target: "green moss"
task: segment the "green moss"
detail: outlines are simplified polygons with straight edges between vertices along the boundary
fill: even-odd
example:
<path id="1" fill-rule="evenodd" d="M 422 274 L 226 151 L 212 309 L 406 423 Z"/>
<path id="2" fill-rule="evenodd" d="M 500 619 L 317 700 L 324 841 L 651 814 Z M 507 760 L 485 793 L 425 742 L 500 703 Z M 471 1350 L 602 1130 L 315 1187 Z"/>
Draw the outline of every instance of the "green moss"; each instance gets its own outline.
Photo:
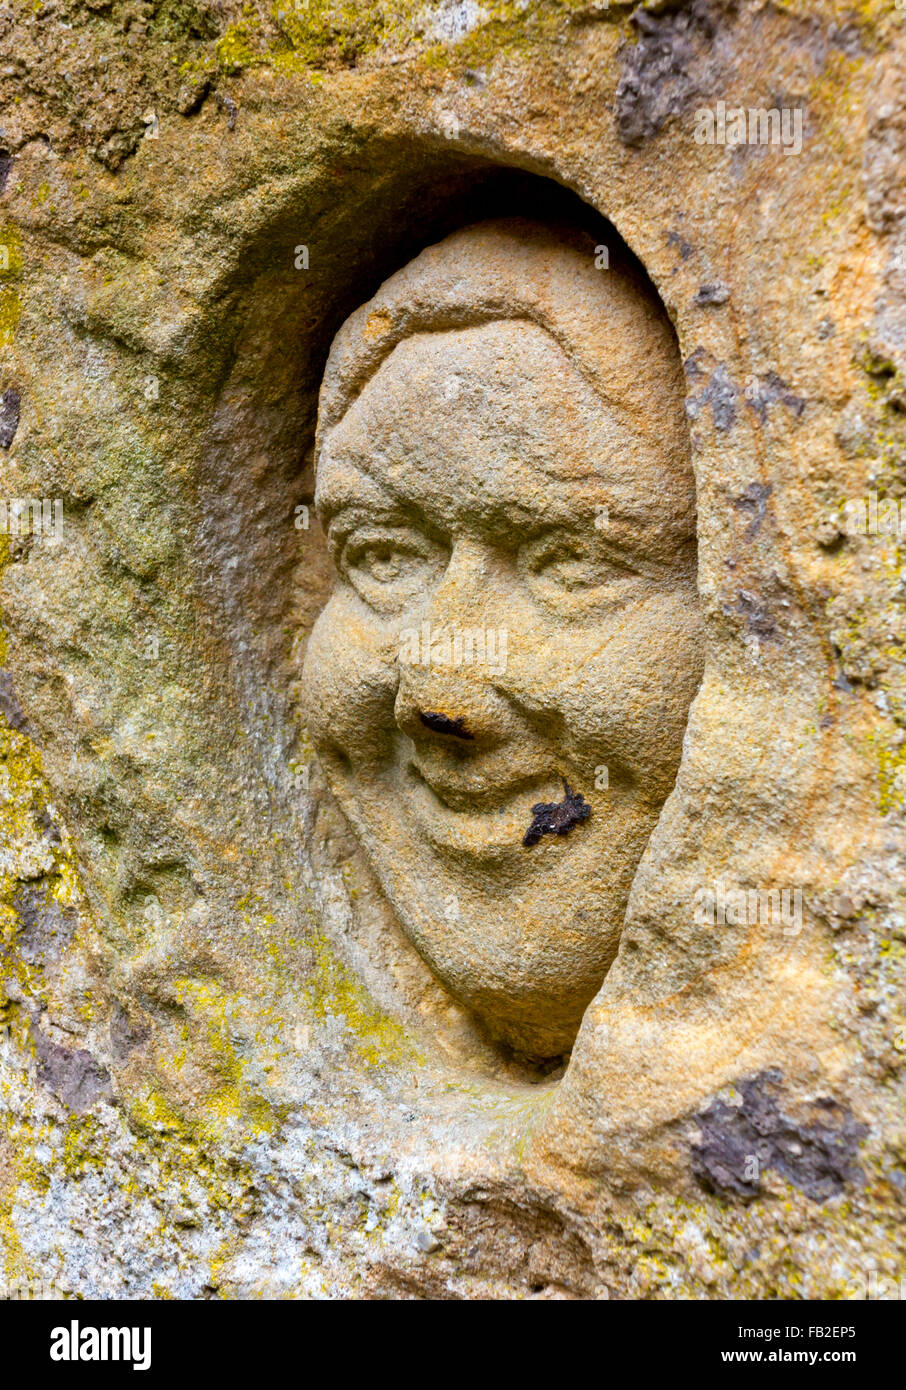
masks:
<path id="1" fill-rule="evenodd" d="M 16 871 L 16 851 L 19 846 L 32 846 L 43 839 L 40 821 L 48 807 L 48 794 L 38 751 L 27 736 L 8 727 L 0 727 L 0 841 L 7 847 L 9 866 L 0 871 L 0 1006 L 4 1002 L 3 979 L 13 978 L 30 997 L 41 996 L 41 971 L 38 965 L 29 965 L 13 947 L 21 922 L 16 902 L 21 884 Z M 68 842 L 54 847 L 52 867 L 43 875 L 49 884 L 49 893 L 65 907 L 80 898 L 78 875 Z"/>
<path id="2" fill-rule="evenodd" d="M 314 954 L 314 968 L 306 983 L 304 992 L 315 1018 L 321 1020 L 330 1017 L 342 1018 L 356 1038 L 355 1049 L 369 1066 L 377 1068 L 406 1061 L 415 1065 L 423 1061 L 409 1036 L 400 1025 L 377 1009 L 364 989 L 336 957 L 324 935 L 317 931 L 307 940 Z"/>
<path id="3" fill-rule="evenodd" d="M 216 23 L 212 9 L 193 0 L 158 0 L 152 22 L 152 32 L 168 43 L 174 43 L 182 39 L 197 40 L 210 39 L 216 35 Z"/>
<path id="4" fill-rule="evenodd" d="M 325 71 L 353 67 L 382 48 L 408 49 L 421 43 L 420 62 L 433 67 L 466 66 L 491 60 L 496 54 L 557 36 L 578 13 L 587 13 L 587 0 L 531 0 L 523 5 L 510 0 L 485 0 L 482 20 L 471 33 L 452 43 L 432 43 L 425 24 L 431 8 L 423 0 L 271 0 L 270 17 L 277 31 L 277 39 L 270 38 L 254 8 L 246 4 L 241 19 L 229 27 L 215 45 L 215 66 L 230 74 L 247 67 L 268 64 L 280 71 L 305 73 L 317 81 Z M 621 25 L 626 21 L 615 5 L 614 20 Z M 612 18 L 605 10 L 601 18 Z"/>
<path id="5" fill-rule="evenodd" d="M 329 0 L 309 0 L 305 5 L 289 0 L 284 4 L 278 1 L 273 8 L 273 14 L 287 47 L 275 53 L 285 67 L 289 56 L 314 69 L 329 66 L 350 66 L 380 45 L 387 35 L 387 19 L 385 5 L 370 3 L 355 5 L 347 3 L 334 4 Z"/>
<path id="6" fill-rule="evenodd" d="M 882 815 L 895 808 L 906 808 L 906 742 L 896 748 L 877 739 L 877 748 L 880 790 L 880 808 Z"/>
<path id="7" fill-rule="evenodd" d="M 22 237 L 17 228 L 8 222 L 0 230 L 0 350 L 11 343 L 21 316 L 21 298 L 18 283 L 22 278 L 24 270 L 24 259 Z"/>
<path id="8" fill-rule="evenodd" d="M 218 64 L 228 73 L 237 72 L 246 67 L 267 61 L 267 54 L 258 46 L 259 32 L 255 19 L 249 18 L 229 27 L 215 45 Z"/>

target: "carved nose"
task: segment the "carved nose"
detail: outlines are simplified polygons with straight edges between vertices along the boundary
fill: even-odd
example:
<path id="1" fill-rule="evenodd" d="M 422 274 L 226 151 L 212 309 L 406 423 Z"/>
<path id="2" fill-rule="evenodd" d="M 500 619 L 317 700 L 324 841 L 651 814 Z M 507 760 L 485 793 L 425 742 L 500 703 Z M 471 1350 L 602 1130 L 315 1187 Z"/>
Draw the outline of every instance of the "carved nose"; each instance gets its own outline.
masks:
<path id="1" fill-rule="evenodd" d="M 469 750 L 476 753 L 496 746 L 507 737 L 512 717 L 502 696 L 483 680 L 464 678 L 459 672 L 403 667 L 395 708 L 396 725 L 418 745 L 432 744 L 465 753 Z"/>
<path id="2" fill-rule="evenodd" d="M 420 722 L 426 727 L 439 734 L 446 735 L 463 740 L 474 740 L 474 734 L 468 731 L 463 716 L 452 718 L 440 712 L 418 710 Z"/>

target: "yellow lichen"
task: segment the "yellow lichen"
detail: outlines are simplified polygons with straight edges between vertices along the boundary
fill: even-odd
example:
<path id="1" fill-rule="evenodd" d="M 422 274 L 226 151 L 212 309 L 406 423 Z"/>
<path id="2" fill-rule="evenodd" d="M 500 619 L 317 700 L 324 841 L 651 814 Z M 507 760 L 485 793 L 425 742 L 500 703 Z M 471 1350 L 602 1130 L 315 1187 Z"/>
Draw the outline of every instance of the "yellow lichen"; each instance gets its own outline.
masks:
<path id="1" fill-rule="evenodd" d="M 9 223 L 0 228 L 0 350 L 11 343 L 21 316 L 21 300 L 18 283 L 22 279 L 24 268 L 23 244 L 21 234 L 15 226 Z"/>

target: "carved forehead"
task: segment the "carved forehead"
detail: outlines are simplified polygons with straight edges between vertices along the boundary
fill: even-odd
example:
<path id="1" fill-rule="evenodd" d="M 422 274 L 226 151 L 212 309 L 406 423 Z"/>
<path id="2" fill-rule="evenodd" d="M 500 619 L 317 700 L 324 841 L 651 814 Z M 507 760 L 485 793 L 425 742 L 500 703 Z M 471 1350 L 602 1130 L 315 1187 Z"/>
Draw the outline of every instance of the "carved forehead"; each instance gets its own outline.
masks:
<path id="1" fill-rule="evenodd" d="M 590 476 L 608 454 L 642 444 L 641 437 L 621 411 L 606 407 L 550 334 L 537 326 L 519 319 L 468 328 L 417 334 L 400 342 L 362 389 L 344 416 L 322 440 L 322 469 L 330 458 L 353 458 L 371 472 L 410 458 L 414 466 L 426 455 L 436 459 L 453 450 L 479 458 L 486 467 L 513 457 L 564 478 Z"/>
<path id="2" fill-rule="evenodd" d="M 401 498 L 435 500 L 440 490 L 453 506 L 459 494 L 476 502 L 519 502 L 529 489 L 559 487 L 564 494 L 577 495 L 589 483 L 600 500 L 602 484 L 609 499 L 648 504 L 656 495 L 658 512 L 663 509 L 665 488 L 685 512 L 689 489 L 685 475 L 674 476 L 660 446 L 635 429 L 630 415 L 604 403 L 547 331 L 520 319 L 412 336 L 396 346 L 323 442 L 318 479 L 318 503 L 328 513 L 355 494 L 355 472 L 367 475 Z"/>
<path id="3" fill-rule="evenodd" d="M 601 400 L 549 333 L 536 325 L 521 320 L 415 335 L 397 344 L 322 443 L 316 497 L 322 520 L 329 524 L 339 512 L 415 507 L 425 520 L 445 531 L 467 526 L 500 536 L 519 521 L 527 525 L 577 523 L 602 503 L 612 510 L 615 527 L 622 524 L 652 551 L 681 542 L 694 531 L 694 488 L 689 473 L 674 468 L 661 440 L 641 434 L 630 415 Z"/>
<path id="4" fill-rule="evenodd" d="M 456 233 L 422 253 L 383 285 L 374 298 L 350 317 L 338 333 L 330 353 L 321 392 L 316 459 L 332 431 L 396 348 L 410 338 L 504 321 L 533 324 L 551 337 L 581 378 L 636 431 L 662 441 L 674 467 L 688 471 L 688 446 L 682 409 L 683 383 L 676 343 L 661 308 L 649 290 L 629 268 L 596 269 L 593 242 L 581 233 L 557 232 L 527 221 L 513 219 L 480 224 Z"/>

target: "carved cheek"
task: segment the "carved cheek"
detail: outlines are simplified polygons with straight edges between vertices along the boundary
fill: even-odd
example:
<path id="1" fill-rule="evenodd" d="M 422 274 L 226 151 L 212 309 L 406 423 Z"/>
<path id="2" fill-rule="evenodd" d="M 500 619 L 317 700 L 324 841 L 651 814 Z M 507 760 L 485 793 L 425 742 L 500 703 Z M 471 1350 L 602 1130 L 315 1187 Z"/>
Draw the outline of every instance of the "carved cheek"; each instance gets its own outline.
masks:
<path id="1" fill-rule="evenodd" d="M 565 751 L 574 765 L 592 776 L 597 766 L 606 765 L 614 778 L 622 773 L 637 783 L 642 794 L 657 799 L 670 791 L 679 761 L 689 705 L 701 676 L 701 640 L 699 615 L 679 596 L 665 595 L 658 602 L 655 622 L 648 604 L 636 610 L 628 609 L 594 627 L 575 627 L 550 645 L 545 665 L 551 674 L 550 690 L 558 692 L 556 709 Z"/>
<path id="2" fill-rule="evenodd" d="M 385 760 L 391 755 L 395 730 L 394 705 L 399 681 L 398 638 L 395 628 L 369 615 L 339 595 L 333 595 L 312 631 L 303 669 L 302 696 L 309 731 L 318 751 L 339 751 L 356 766 Z"/>

